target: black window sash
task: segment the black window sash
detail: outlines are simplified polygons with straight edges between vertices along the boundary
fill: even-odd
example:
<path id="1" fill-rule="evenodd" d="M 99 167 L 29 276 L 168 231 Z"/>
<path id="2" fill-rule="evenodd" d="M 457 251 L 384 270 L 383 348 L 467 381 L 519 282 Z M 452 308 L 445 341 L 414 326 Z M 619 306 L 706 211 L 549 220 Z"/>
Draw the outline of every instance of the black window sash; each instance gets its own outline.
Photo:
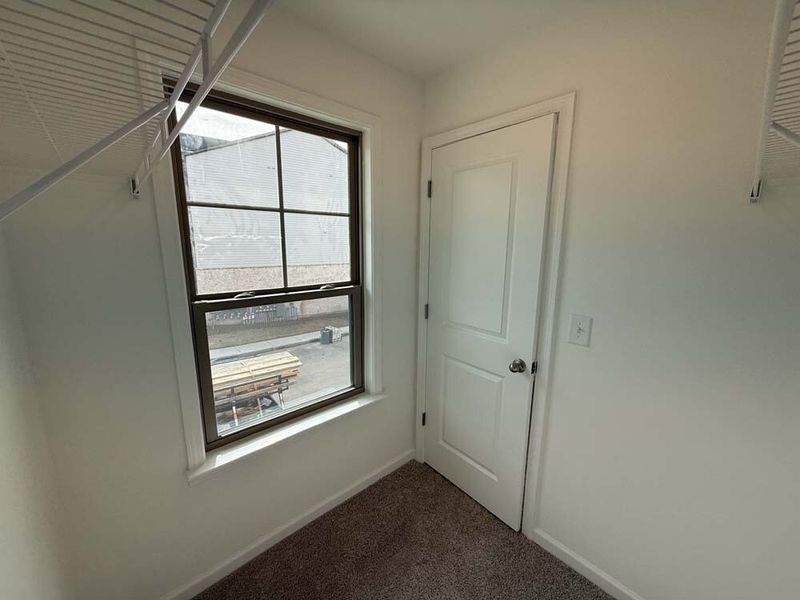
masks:
<path id="1" fill-rule="evenodd" d="M 195 346 L 202 403 L 202 410 L 207 449 L 212 449 L 250 435 L 365 391 L 363 367 L 363 291 L 360 285 L 286 293 L 217 300 L 203 300 L 192 303 L 192 320 L 197 341 Z M 217 431 L 215 403 L 211 374 L 211 364 L 206 321 L 206 314 L 210 312 L 299 301 L 344 296 L 349 298 L 350 328 L 350 345 L 351 387 L 334 393 L 299 408 L 285 411 L 272 418 L 227 435 L 219 435 Z"/>

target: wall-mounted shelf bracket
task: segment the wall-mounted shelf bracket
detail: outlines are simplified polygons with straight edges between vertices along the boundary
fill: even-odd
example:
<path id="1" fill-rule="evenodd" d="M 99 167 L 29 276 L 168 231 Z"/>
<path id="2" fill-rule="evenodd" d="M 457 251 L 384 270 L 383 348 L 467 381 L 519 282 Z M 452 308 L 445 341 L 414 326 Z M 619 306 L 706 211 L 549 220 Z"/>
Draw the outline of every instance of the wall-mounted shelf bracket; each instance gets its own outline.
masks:
<path id="1" fill-rule="evenodd" d="M 786 161 L 787 155 L 774 134 L 786 138 L 776 127 L 776 121 L 795 122 L 794 118 L 800 109 L 796 109 L 796 102 L 800 96 L 794 88 L 791 65 L 795 63 L 796 46 L 800 41 L 799 34 L 800 16 L 796 14 L 798 0 L 777 0 L 773 19 L 771 41 L 762 103 L 762 118 L 756 156 L 755 172 L 749 196 L 749 203 L 757 203 L 763 194 L 768 167 L 772 167 L 771 174 L 775 173 L 775 164 L 786 164 L 791 166 L 792 160 Z"/>
<path id="2" fill-rule="evenodd" d="M 164 111 L 167 107 L 167 99 L 143 113 L 84 151 L 33 183 L 4 202 L 0 204 L 0 222 L 33 199 L 75 171 L 96 156 L 121 140 L 134 131 L 141 127 Z"/>
<path id="3" fill-rule="evenodd" d="M 17 93 L 27 99 L 26 86 L 31 86 L 55 101 L 52 106 L 61 122 L 80 132 L 84 130 L 87 118 L 70 120 L 70 103 L 74 103 L 76 115 L 83 115 L 87 109 L 80 102 L 85 97 L 104 103 L 95 107 L 98 120 L 113 131 L 0 204 L 0 221 L 127 136 L 146 125 L 146 149 L 138 168 L 129 180 L 132 197 L 140 197 L 143 186 L 160 160 L 164 158 L 189 119 L 253 32 L 274 0 L 254 0 L 216 59 L 212 56 L 213 36 L 233 0 L 203 1 L 211 9 L 201 28 L 193 28 L 164 13 L 152 11 L 135 3 L 119 2 L 115 12 L 93 0 L 78 3 L 83 9 L 74 11 L 58 3 L 39 5 L 38 0 L 23 0 L 24 6 L 0 0 L 0 22 L 10 27 L 11 47 L 20 46 L 20 40 L 31 40 L 53 48 L 37 49 L 37 60 L 52 62 L 64 42 L 80 45 L 81 50 L 65 47 L 71 52 L 63 59 L 70 62 L 59 71 L 47 70 L 31 58 L 17 52 L 13 60 L 2 46 L 2 65 L 16 75 Z M 201 67 L 202 78 L 199 88 L 173 130 L 169 131 L 168 120 L 187 84 Z M 168 73 L 178 78 L 168 98 L 162 95 L 162 76 Z M 39 78 L 52 72 L 59 91 L 50 90 Z M 145 53 L 127 63 L 122 60 L 128 51 L 138 49 L 141 42 Z M 194 39 L 179 38 L 166 32 L 177 29 L 198 34 Z M 97 69 L 109 74 L 98 80 Z M 146 23 L 140 19 L 143 14 L 149 19 Z M 136 80 L 137 64 L 141 76 Z M 157 128 L 150 122 L 158 118 Z M 110 64 L 123 68 L 115 70 Z M 130 45 L 123 44 L 130 37 Z"/>
<path id="4" fill-rule="evenodd" d="M 187 67 L 179 78 L 169 98 L 169 108 L 163 119 L 160 131 L 154 138 L 132 180 L 137 184 L 133 189 L 134 194 L 141 192 L 139 187 L 146 182 L 159 162 L 164 158 L 191 116 L 209 93 L 227 67 L 255 29 L 274 0 L 255 0 L 217 59 L 212 64 L 211 49 L 211 37 L 218 23 L 210 20 L 188 62 Z M 166 124 L 168 118 L 201 60 L 203 71 L 202 82 L 175 127 L 169 132 Z M 224 13 L 230 0 L 221 0 L 215 8 L 220 9 Z"/>

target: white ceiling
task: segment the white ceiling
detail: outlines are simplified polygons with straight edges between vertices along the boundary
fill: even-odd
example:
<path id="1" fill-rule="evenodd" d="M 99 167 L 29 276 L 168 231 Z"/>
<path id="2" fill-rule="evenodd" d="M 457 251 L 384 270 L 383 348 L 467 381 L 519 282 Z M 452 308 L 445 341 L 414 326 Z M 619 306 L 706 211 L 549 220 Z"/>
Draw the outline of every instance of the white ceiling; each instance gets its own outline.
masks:
<path id="1" fill-rule="evenodd" d="M 537 22 L 537 16 L 552 0 L 281 0 L 280 6 L 304 22 L 390 65 L 423 79 L 430 77 L 456 63 L 470 58 L 526 30 Z"/>

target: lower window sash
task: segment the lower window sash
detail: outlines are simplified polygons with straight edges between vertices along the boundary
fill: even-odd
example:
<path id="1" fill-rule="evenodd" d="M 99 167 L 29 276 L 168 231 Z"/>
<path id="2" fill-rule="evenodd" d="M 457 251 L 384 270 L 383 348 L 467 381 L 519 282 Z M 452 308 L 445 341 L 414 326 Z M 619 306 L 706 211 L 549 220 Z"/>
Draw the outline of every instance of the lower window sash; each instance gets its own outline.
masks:
<path id="1" fill-rule="evenodd" d="M 346 399 L 364 391 L 363 358 L 363 291 L 360 285 L 259 296 L 196 301 L 191 305 L 198 376 L 207 449 L 216 448 Z"/>

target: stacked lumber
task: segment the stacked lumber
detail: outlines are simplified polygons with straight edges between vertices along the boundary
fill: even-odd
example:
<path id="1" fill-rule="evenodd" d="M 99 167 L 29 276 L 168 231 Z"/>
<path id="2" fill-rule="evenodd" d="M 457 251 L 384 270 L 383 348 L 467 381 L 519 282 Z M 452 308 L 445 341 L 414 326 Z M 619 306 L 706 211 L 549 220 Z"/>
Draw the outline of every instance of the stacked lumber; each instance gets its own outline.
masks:
<path id="1" fill-rule="evenodd" d="M 299 369 L 302 365 L 301 361 L 289 352 L 283 351 L 224 363 L 212 365 L 211 369 L 212 381 L 214 392 L 215 404 L 239 401 L 262 395 L 280 393 L 288 389 L 288 385 L 299 376 Z"/>

